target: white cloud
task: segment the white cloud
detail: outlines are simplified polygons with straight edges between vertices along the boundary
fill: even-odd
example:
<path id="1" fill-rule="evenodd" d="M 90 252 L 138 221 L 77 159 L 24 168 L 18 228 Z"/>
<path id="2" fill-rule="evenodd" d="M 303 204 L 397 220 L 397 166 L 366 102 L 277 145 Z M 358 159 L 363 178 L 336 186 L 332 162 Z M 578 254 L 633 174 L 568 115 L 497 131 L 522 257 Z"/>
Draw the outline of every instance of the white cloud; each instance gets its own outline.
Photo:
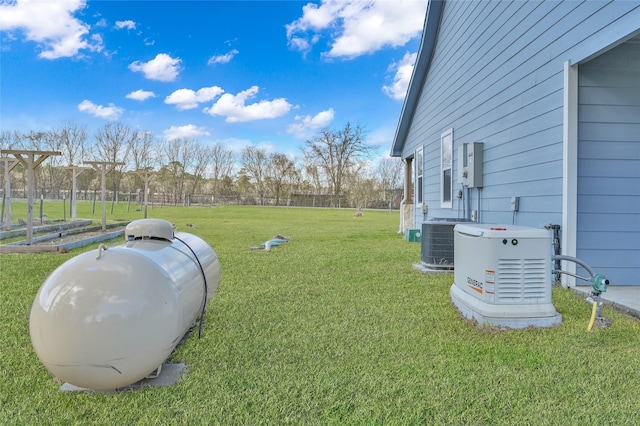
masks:
<path id="1" fill-rule="evenodd" d="M 182 138 L 191 138 L 200 136 L 204 135 L 207 136 L 211 134 L 203 127 L 199 127 L 192 124 L 182 126 L 172 126 L 168 129 L 164 130 L 163 133 L 166 139 L 171 140 Z"/>
<path id="2" fill-rule="evenodd" d="M 313 3 L 309 3 L 302 7 L 303 16 L 297 20 L 290 24 L 286 25 L 288 38 L 298 31 L 306 31 L 310 29 L 318 31 L 331 25 L 337 19 L 341 9 L 348 6 L 352 1 L 323 0 L 320 6 Z"/>
<path id="3" fill-rule="evenodd" d="M 165 98 L 165 104 L 174 104 L 178 110 L 192 109 L 197 108 L 200 103 L 204 103 L 213 100 L 220 94 L 225 93 L 223 89 L 217 86 L 212 86 L 199 89 L 197 92 L 190 89 L 178 89 Z"/>
<path id="4" fill-rule="evenodd" d="M 397 47 L 420 35 L 423 27 L 427 1 L 409 0 L 372 0 L 368 1 L 356 0 L 322 0 L 321 5 L 310 3 L 303 7 L 303 16 L 286 27 L 289 44 L 294 49 L 306 51 L 319 40 L 318 33 L 329 30 L 334 38 L 330 50 L 324 54 L 329 57 L 344 57 L 351 58 L 376 51 L 386 46 Z"/>
<path id="5" fill-rule="evenodd" d="M 136 24 L 134 21 L 130 20 L 126 20 L 124 21 L 116 21 L 115 24 L 115 28 L 118 29 L 127 29 L 129 30 L 136 29 Z"/>
<path id="6" fill-rule="evenodd" d="M 398 62 L 391 65 L 391 69 L 395 69 L 395 73 L 392 84 L 387 86 L 383 86 L 382 91 L 390 97 L 397 100 L 404 100 L 410 81 L 417 55 L 416 53 L 406 53 L 400 62 Z"/>
<path id="7" fill-rule="evenodd" d="M 140 89 L 126 95 L 125 97 L 129 99 L 140 101 L 144 101 L 149 98 L 153 97 L 157 97 L 155 93 L 151 91 L 145 91 Z"/>
<path id="8" fill-rule="evenodd" d="M 159 54 L 153 59 L 147 62 L 135 61 L 129 65 L 129 69 L 134 72 L 142 72 L 147 79 L 156 80 L 164 82 L 170 82 L 176 79 L 180 69 L 179 66 L 181 59 L 177 58 L 173 58 L 167 54 L 162 53 Z"/>
<path id="9" fill-rule="evenodd" d="M 296 50 L 303 52 L 307 52 L 311 50 L 312 49 L 312 45 L 307 39 L 299 37 L 291 37 L 288 42 L 289 46 Z"/>
<path id="10" fill-rule="evenodd" d="M 234 49 L 223 55 L 215 56 L 210 57 L 208 61 L 209 66 L 210 65 L 220 63 L 222 64 L 227 63 L 231 61 L 235 55 L 239 53 L 239 51 L 235 49 Z"/>
<path id="11" fill-rule="evenodd" d="M 304 139 L 310 136 L 312 132 L 327 126 L 334 120 L 334 110 L 331 108 L 317 114 L 313 117 L 309 115 L 305 116 L 296 116 L 295 119 L 296 123 L 292 124 L 287 127 L 287 133 L 294 134 L 296 137 Z"/>
<path id="12" fill-rule="evenodd" d="M 111 121 L 119 120 L 124 111 L 122 108 L 118 107 L 111 103 L 107 106 L 96 105 L 92 102 L 88 100 L 83 100 L 78 106 L 78 111 L 89 114 L 95 117 Z"/>
<path id="13" fill-rule="evenodd" d="M 36 42 L 42 49 L 39 56 L 45 59 L 56 59 L 64 57 L 72 57 L 79 54 L 80 50 L 101 51 L 103 47 L 101 38 L 87 38 L 90 29 L 89 25 L 75 18 L 73 14 L 85 8 L 85 0 L 48 1 L 28 0 L 18 0 L 11 3 L 0 3 L 0 29 L 7 32 L 19 30 L 24 32 L 26 40 Z"/>
<path id="14" fill-rule="evenodd" d="M 288 112 L 292 106 L 283 98 L 278 98 L 271 101 L 260 101 L 256 103 L 245 105 L 247 100 L 254 97 L 260 91 L 256 85 L 235 95 L 227 93 L 223 94 L 217 102 L 212 107 L 204 109 L 204 112 L 213 116 L 218 115 L 225 116 L 228 123 L 241 122 L 245 122 L 263 119 L 280 117 Z"/>

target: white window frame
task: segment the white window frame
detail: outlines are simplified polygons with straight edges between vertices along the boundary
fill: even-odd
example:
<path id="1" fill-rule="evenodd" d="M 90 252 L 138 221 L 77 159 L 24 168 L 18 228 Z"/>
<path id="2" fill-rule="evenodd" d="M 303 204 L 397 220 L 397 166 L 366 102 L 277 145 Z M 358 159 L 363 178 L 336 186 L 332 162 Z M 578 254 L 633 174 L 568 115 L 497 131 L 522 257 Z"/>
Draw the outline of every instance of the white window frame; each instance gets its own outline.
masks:
<path id="1" fill-rule="evenodd" d="M 440 159 L 440 204 L 441 208 L 452 208 L 453 192 L 453 129 L 449 129 L 441 134 Z"/>
<path id="2" fill-rule="evenodd" d="M 424 182 L 423 178 L 424 172 L 424 166 L 423 147 L 421 147 L 416 150 L 415 157 L 415 171 L 416 175 L 415 180 L 415 204 L 418 205 L 422 204 L 424 201 Z"/>

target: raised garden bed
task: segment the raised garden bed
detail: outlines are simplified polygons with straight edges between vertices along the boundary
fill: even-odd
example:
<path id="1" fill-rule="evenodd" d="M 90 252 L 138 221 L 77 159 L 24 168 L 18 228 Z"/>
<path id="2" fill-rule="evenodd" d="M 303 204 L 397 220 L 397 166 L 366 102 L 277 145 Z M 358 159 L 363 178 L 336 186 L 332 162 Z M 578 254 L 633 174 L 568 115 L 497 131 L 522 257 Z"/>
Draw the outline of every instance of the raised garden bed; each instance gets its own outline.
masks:
<path id="1" fill-rule="evenodd" d="M 123 235 L 127 222 L 119 222 L 106 225 L 107 230 L 103 231 L 101 225 L 92 225 L 92 221 L 88 220 L 86 221 L 78 221 L 66 224 L 45 225 L 37 227 L 34 231 L 39 234 L 32 239 L 32 244 L 28 245 L 25 240 L 18 241 L 6 244 L 0 245 L 0 253 L 31 253 L 54 252 L 65 253 L 75 248 L 82 247 L 97 242 L 113 239 Z M 6 231 L 7 232 L 15 233 L 21 231 L 19 230 Z M 22 230 L 23 235 L 26 234 L 26 230 Z M 18 234 L 13 237 L 21 235 L 22 234 Z"/>

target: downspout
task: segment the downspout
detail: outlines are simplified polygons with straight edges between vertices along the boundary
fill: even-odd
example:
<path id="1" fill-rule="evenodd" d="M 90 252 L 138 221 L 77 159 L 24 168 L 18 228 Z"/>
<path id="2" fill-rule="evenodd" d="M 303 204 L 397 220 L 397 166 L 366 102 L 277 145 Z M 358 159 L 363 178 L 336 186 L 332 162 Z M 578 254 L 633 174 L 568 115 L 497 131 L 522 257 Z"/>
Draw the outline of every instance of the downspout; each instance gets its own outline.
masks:
<path id="1" fill-rule="evenodd" d="M 410 165 L 411 163 L 409 159 L 404 159 L 402 160 L 405 164 L 405 172 L 404 185 L 403 198 L 400 204 L 400 215 L 399 234 L 404 234 L 405 230 L 404 224 L 405 222 L 404 211 L 404 207 L 407 201 L 411 199 L 409 192 L 410 190 L 410 182 L 411 174 Z"/>
<path id="2" fill-rule="evenodd" d="M 554 265 L 556 280 L 557 283 L 561 284 L 562 276 L 560 272 L 561 268 L 561 259 L 557 257 L 561 255 L 560 230 L 560 224 L 550 224 L 545 226 L 545 229 L 553 231 L 553 241 L 552 245 L 554 249 Z"/>

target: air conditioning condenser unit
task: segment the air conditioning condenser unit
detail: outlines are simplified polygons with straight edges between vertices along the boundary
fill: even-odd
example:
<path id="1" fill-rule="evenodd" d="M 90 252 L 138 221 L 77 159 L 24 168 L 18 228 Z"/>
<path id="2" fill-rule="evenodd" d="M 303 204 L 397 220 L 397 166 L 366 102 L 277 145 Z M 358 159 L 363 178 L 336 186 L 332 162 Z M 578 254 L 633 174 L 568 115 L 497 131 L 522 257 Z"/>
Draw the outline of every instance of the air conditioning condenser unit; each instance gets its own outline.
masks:
<path id="1" fill-rule="evenodd" d="M 466 219 L 454 218 L 435 218 L 422 223 L 421 262 L 424 267 L 433 270 L 454 270 L 454 229 L 457 224 L 462 223 L 469 223 L 470 221 Z"/>
<path id="2" fill-rule="evenodd" d="M 457 224 L 454 229 L 454 257 L 455 261 L 454 282 L 450 290 L 452 302 L 466 318 L 475 320 L 482 324 L 508 328 L 547 327 L 561 323 L 562 317 L 553 306 L 551 299 L 551 237 L 547 230 L 511 225 L 477 224 Z"/>

